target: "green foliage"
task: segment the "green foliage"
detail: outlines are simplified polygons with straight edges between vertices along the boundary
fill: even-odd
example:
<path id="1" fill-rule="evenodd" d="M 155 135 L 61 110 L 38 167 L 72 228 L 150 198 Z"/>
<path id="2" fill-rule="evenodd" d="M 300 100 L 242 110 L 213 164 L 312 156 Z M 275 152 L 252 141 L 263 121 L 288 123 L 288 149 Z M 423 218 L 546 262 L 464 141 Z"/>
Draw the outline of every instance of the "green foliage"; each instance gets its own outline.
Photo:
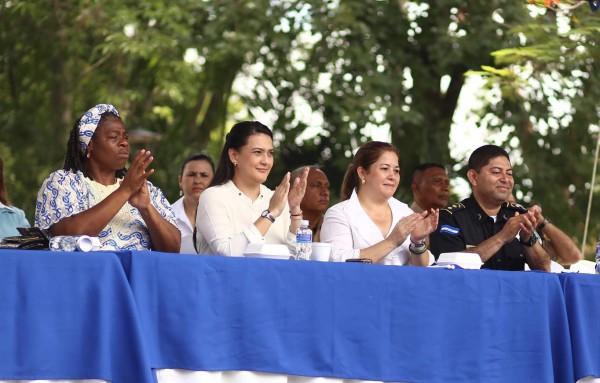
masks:
<path id="1" fill-rule="evenodd" d="M 580 241 L 583 233 L 598 127 L 599 72 L 597 66 L 600 53 L 598 49 L 600 20 L 587 7 L 569 8 L 565 5 L 555 12 L 549 10 L 533 18 L 527 23 L 511 29 L 511 33 L 519 37 L 519 43 L 512 47 L 494 52 L 497 68 L 483 68 L 489 76 L 491 87 L 497 86 L 503 89 L 501 100 L 489 104 L 483 114 L 501 116 L 493 128 L 499 129 L 503 126 L 512 126 L 513 131 L 509 138 L 508 146 L 519 150 L 524 162 L 516 167 L 516 179 L 521 183 L 516 186 L 531 202 L 542 204 L 545 213 L 561 227 Z M 596 199 L 593 208 L 588 242 L 594 242 L 600 228 L 600 223 L 593 218 L 600 214 L 600 204 Z"/>

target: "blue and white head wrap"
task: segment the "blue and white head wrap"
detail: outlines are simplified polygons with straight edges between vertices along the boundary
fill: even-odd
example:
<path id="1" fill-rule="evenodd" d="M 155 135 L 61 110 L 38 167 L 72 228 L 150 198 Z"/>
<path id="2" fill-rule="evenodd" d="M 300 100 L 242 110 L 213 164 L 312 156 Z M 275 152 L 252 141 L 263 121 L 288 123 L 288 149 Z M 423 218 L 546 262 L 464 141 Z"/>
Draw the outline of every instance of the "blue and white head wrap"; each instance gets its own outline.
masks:
<path id="1" fill-rule="evenodd" d="M 97 128 L 103 113 L 109 112 L 119 116 L 118 112 L 114 106 L 110 104 L 98 104 L 87 111 L 81 118 L 78 125 L 79 133 L 79 145 L 81 153 L 85 155 L 90 141 L 94 133 Z"/>

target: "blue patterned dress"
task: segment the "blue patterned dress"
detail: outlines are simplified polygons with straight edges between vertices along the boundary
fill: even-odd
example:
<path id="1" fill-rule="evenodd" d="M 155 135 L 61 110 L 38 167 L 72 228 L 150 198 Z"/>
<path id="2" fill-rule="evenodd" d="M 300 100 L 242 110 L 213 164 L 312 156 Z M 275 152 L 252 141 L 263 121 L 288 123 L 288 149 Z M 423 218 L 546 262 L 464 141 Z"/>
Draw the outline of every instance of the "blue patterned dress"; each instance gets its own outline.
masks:
<path id="1" fill-rule="evenodd" d="M 58 221 L 86 210 L 98 204 L 119 187 L 123 179 L 118 179 L 116 184 L 107 186 L 102 185 L 86 177 L 80 172 L 75 173 L 67 170 L 59 170 L 50 174 L 44 181 L 39 191 L 36 204 L 35 225 L 46 230 Z M 152 246 L 149 231 L 139 211 L 126 202 L 120 210 L 99 235 L 103 250 L 150 250 Z M 160 189 L 147 182 L 151 203 L 162 216 L 176 227 L 176 219 L 169 203 Z"/>

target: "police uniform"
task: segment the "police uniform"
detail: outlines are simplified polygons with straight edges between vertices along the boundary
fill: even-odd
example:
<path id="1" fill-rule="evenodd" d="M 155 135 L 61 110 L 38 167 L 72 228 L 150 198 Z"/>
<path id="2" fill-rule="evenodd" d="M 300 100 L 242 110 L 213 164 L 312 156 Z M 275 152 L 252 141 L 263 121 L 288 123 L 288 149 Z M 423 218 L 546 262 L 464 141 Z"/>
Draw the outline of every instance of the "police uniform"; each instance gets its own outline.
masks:
<path id="1" fill-rule="evenodd" d="M 520 214 L 527 213 L 526 209 L 520 205 L 506 202 L 502 204 L 495 221 L 484 212 L 473 196 L 440 211 L 438 228 L 430 236 L 430 250 L 437 259 L 440 253 L 451 252 L 458 252 L 475 247 L 494 235 L 500 232 L 508 220 L 518 212 Z M 519 239 L 515 238 L 503 247 L 483 264 L 482 268 L 502 270 L 524 270 L 525 259 Z"/>

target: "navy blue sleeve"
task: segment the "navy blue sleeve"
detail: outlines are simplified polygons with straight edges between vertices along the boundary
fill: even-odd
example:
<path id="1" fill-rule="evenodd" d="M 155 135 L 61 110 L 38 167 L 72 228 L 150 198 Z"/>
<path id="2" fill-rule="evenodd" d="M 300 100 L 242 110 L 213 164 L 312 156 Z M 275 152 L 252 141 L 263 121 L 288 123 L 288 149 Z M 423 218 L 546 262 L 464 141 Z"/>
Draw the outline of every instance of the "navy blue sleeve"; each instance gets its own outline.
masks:
<path id="1" fill-rule="evenodd" d="M 457 222 L 454 215 L 445 209 L 440 211 L 439 223 L 437 229 L 429 236 L 430 244 L 430 250 L 436 259 L 436 261 L 441 253 L 452 252 L 458 252 L 466 250 L 466 244 L 464 234 L 462 229 Z"/>

